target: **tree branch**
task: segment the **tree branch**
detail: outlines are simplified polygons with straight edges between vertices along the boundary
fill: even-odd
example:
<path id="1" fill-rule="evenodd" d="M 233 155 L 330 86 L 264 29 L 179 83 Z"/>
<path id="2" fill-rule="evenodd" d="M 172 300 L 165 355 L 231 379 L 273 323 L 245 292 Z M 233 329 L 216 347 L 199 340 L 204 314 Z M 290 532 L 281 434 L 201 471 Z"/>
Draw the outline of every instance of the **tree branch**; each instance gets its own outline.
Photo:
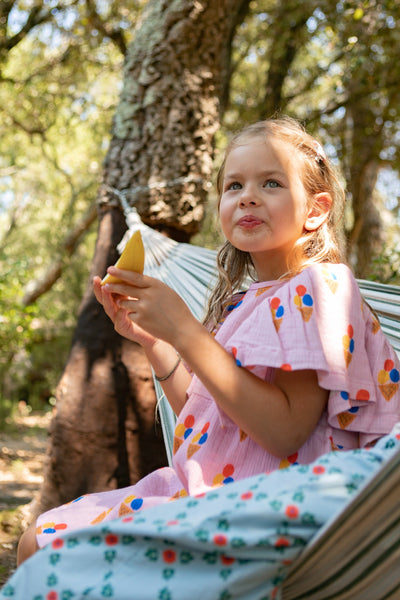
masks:
<path id="1" fill-rule="evenodd" d="M 88 230 L 97 217 L 97 208 L 96 203 L 93 203 L 87 212 L 80 221 L 76 224 L 74 228 L 68 232 L 61 245 L 59 255 L 48 268 L 43 277 L 28 284 L 22 302 L 25 307 L 35 302 L 41 296 L 51 289 L 54 284 L 60 277 L 64 268 L 66 258 L 72 256 L 81 241 L 83 236 Z"/>
<path id="2" fill-rule="evenodd" d="M 6 50 L 8 52 L 22 40 L 32 29 L 38 25 L 42 24 L 52 19 L 52 15 L 51 11 L 47 11 L 43 10 L 43 6 L 34 6 L 31 10 L 29 14 L 28 18 L 24 26 L 17 33 L 12 36 L 8 38 L 7 37 L 0 41 L 0 49 Z"/>
<path id="3" fill-rule="evenodd" d="M 107 37 L 111 39 L 125 57 L 127 49 L 127 46 L 124 34 L 121 28 L 114 28 L 108 25 L 106 21 L 104 21 L 96 9 L 95 3 L 91 0 L 86 0 L 86 5 L 88 13 L 89 18 L 94 27 L 105 37 Z"/>

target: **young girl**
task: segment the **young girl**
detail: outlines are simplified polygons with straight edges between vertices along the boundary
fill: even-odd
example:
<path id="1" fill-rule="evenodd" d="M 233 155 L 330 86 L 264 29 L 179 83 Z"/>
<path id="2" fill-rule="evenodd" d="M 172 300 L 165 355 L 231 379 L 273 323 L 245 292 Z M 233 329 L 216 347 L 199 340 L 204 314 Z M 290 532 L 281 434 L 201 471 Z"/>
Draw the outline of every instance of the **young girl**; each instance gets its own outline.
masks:
<path id="1" fill-rule="evenodd" d="M 129 488 L 90 494 L 43 514 L 21 540 L 19 554 L 20 563 L 38 547 L 44 546 L 65 532 L 127 515 L 186 495 L 199 496 L 217 486 L 295 464 L 308 464 L 332 449 L 350 449 L 368 446 L 390 431 L 399 418 L 399 363 L 371 311 L 362 301 L 358 287 L 349 269 L 341 263 L 336 233 L 338 216 L 343 208 L 343 192 L 319 143 L 290 118 L 263 121 L 247 128 L 231 140 L 218 176 L 219 208 L 222 229 L 227 239 L 218 256 L 219 281 L 212 295 L 204 325 L 198 322 L 175 292 L 154 278 L 110 267 L 107 271 L 123 281 L 102 287 L 98 276 L 94 281 L 95 293 L 120 334 L 142 345 L 178 419 L 174 435 L 173 466 L 157 470 Z M 254 281 L 246 292 L 239 291 L 249 275 Z"/>

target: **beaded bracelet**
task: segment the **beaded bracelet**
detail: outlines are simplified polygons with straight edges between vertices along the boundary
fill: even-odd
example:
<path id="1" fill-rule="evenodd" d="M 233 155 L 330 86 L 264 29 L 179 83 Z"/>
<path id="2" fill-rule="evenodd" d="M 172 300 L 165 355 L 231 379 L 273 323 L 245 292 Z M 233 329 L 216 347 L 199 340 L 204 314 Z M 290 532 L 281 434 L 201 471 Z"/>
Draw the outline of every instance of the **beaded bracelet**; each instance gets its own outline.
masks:
<path id="1" fill-rule="evenodd" d="M 155 375 L 155 379 L 159 382 L 162 382 L 166 380 L 175 372 L 179 365 L 181 361 L 181 357 L 179 355 L 177 361 L 174 365 L 170 372 L 166 375 L 162 377 L 157 377 L 159 376 Z"/>

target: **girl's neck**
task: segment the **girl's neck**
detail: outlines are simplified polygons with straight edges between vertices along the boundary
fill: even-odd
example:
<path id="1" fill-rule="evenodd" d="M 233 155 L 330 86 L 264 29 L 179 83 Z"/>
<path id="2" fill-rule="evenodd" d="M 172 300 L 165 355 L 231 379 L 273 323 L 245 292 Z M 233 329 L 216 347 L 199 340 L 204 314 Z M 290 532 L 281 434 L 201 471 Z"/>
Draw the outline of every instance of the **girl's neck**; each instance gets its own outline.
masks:
<path id="1" fill-rule="evenodd" d="M 270 251 L 264 254 L 251 255 L 252 262 L 257 276 L 258 281 L 271 281 L 287 279 L 300 272 L 308 262 L 306 257 L 302 252 L 298 252 L 293 247 L 283 253 L 282 250 Z"/>
<path id="2" fill-rule="evenodd" d="M 258 281 L 273 281 L 286 278 L 290 272 L 292 272 L 287 263 L 283 265 L 278 261 L 275 265 L 273 259 L 266 264 L 254 264 L 255 269 L 257 276 Z"/>

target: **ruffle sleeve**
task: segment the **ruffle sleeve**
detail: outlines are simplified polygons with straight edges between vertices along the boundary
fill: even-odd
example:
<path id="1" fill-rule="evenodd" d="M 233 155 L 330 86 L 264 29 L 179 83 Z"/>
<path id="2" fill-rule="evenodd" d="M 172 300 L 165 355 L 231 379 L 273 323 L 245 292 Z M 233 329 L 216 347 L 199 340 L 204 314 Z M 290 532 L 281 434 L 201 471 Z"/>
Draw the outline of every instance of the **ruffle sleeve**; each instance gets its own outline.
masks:
<path id="1" fill-rule="evenodd" d="M 263 377 L 268 373 L 268 368 L 279 368 L 287 370 L 314 369 L 317 373 L 319 385 L 330 392 L 327 410 L 329 424 L 337 431 L 358 432 L 360 447 L 389 432 L 400 417 L 399 371 L 400 367 L 397 356 L 384 335 L 376 318 L 362 299 L 356 280 L 349 269 L 343 264 L 318 264 L 307 268 L 297 276 L 285 282 L 269 282 L 252 285 L 245 295 L 239 296 L 226 312 L 224 322 L 216 334 L 216 339 L 235 356 L 237 363 Z"/>

